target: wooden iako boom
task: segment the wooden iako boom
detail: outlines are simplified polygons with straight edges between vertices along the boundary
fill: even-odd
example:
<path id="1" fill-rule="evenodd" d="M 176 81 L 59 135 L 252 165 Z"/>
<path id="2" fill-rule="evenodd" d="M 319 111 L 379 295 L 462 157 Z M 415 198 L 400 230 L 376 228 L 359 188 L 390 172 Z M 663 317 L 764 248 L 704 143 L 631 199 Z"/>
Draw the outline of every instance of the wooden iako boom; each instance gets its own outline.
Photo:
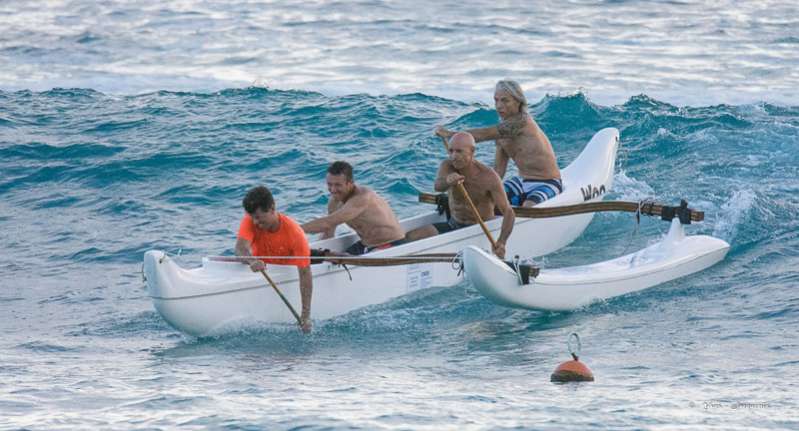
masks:
<path id="1" fill-rule="evenodd" d="M 704 212 L 688 208 L 686 200 L 682 200 L 679 206 L 669 206 L 659 203 L 648 201 L 635 202 L 631 201 L 606 201 L 594 202 L 563 206 L 538 208 L 539 207 L 513 207 L 516 217 L 535 218 L 549 218 L 596 212 L 616 211 L 638 213 L 651 216 L 660 217 L 664 220 L 670 221 L 677 216 L 684 225 L 704 220 Z M 441 205 L 447 200 L 439 198 L 440 195 L 425 193 L 419 193 L 419 202 Z"/>

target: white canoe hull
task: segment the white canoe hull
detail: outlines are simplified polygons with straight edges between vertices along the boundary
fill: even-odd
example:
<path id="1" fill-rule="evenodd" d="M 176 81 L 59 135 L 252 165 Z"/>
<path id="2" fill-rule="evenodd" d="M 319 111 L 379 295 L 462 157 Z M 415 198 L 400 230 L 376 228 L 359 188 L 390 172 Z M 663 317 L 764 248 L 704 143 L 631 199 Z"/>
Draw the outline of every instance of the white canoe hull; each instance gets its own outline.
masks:
<path id="1" fill-rule="evenodd" d="M 685 236 L 682 225 L 675 218 L 669 232 L 662 241 L 631 254 L 615 259 L 588 265 L 556 269 L 542 269 L 539 275 L 528 284 L 522 286 L 515 271 L 495 257 L 476 247 L 469 247 L 464 250 L 464 267 L 467 278 L 485 297 L 499 304 L 510 307 L 554 311 L 567 311 L 583 307 L 595 302 L 635 292 L 703 270 L 722 260 L 729 250 L 729 243 L 710 236 Z"/>
<path id="2" fill-rule="evenodd" d="M 251 272 L 247 266 L 236 263 L 203 260 L 202 268 L 184 269 L 162 251 L 152 250 L 144 254 L 144 269 L 148 291 L 157 311 L 176 329 L 195 336 L 214 335 L 261 323 L 291 323 L 295 319 L 260 274 Z M 382 303 L 414 291 L 432 286 L 447 286 L 457 283 L 461 279 L 451 263 L 431 263 L 385 267 L 349 267 L 349 273 L 340 266 L 326 263 L 312 266 L 313 282 L 312 318 L 327 319 L 365 306 Z M 575 161 L 563 170 L 564 193 L 540 206 L 558 206 L 598 200 L 611 188 L 618 144 L 618 130 L 609 128 L 598 132 Z M 507 246 L 507 255 L 538 256 L 554 252 L 575 240 L 592 220 L 592 213 L 546 219 L 517 219 Z M 489 244 L 478 225 L 368 254 L 372 257 L 387 257 L 411 254 L 459 252 L 470 245 L 488 249 Z M 299 310 L 300 300 L 297 269 L 289 266 L 268 265 L 269 274 L 292 304 Z M 401 221 L 406 231 L 436 222 L 445 221 L 444 216 L 432 211 Z M 310 247 L 343 250 L 358 239 L 354 233 L 312 243 Z M 485 223 L 494 235 L 498 236 L 502 220 L 498 217 Z"/>

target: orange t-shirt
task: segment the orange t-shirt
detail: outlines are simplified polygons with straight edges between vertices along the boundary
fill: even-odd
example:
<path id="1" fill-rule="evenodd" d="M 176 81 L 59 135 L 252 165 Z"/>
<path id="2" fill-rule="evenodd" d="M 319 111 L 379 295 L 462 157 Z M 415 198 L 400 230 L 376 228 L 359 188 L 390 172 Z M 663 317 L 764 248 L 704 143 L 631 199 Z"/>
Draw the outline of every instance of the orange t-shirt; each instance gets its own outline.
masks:
<path id="1" fill-rule="evenodd" d="M 238 237 L 251 242 L 251 251 L 254 256 L 310 256 L 310 248 L 304 232 L 298 223 L 282 213 L 278 215 L 280 224 L 278 231 L 272 232 L 257 227 L 249 214 L 245 214 L 240 224 Z M 296 259 L 261 259 L 266 263 L 306 267 L 310 265 L 310 259 L 306 258 Z"/>

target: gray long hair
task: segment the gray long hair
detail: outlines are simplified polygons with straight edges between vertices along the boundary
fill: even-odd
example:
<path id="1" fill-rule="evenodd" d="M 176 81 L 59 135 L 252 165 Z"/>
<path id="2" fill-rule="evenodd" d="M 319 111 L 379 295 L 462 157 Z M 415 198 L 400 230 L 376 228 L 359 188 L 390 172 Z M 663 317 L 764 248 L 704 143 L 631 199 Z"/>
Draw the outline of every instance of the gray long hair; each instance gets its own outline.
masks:
<path id="1" fill-rule="evenodd" d="M 521 112 L 525 112 L 527 109 L 528 103 L 519 83 L 513 80 L 508 79 L 504 79 L 497 82 L 495 89 L 495 91 L 504 91 L 511 95 L 515 99 L 521 104 L 520 109 Z"/>

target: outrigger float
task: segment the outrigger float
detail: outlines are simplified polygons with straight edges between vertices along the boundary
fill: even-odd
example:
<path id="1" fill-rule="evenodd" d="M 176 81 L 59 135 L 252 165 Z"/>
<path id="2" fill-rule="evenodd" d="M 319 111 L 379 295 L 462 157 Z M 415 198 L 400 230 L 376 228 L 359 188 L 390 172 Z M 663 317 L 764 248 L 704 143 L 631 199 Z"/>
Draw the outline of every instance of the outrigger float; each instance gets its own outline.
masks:
<path id="1" fill-rule="evenodd" d="M 490 248 L 490 241 L 478 225 L 468 227 L 361 256 L 345 258 L 329 257 L 311 265 L 314 285 L 312 315 L 315 320 L 327 319 L 429 287 L 454 285 L 463 279 L 461 268 L 465 267 L 469 279 L 490 299 L 515 307 L 554 309 L 565 302 L 533 303 L 523 294 L 506 295 L 504 289 L 523 289 L 516 274 L 507 264 L 481 251 Z M 157 310 L 170 325 L 191 336 L 217 335 L 256 325 L 294 323 L 294 316 L 280 297 L 268 287 L 261 275 L 229 257 L 203 257 L 201 268 L 183 269 L 164 251 L 152 250 L 145 253 L 143 269 L 148 292 Z M 506 246 L 508 256 L 536 257 L 554 252 L 573 242 L 586 229 L 596 211 L 642 209 L 636 202 L 600 202 L 611 189 L 619 140 L 619 130 L 608 128 L 598 132 L 573 162 L 561 171 L 564 193 L 533 208 L 513 208 L 517 215 L 513 232 Z M 269 276 L 291 304 L 300 304 L 297 271 L 293 266 L 269 265 Z M 311 248 L 341 252 L 359 239 L 353 232 L 311 243 Z M 447 220 L 441 211 L 429 211 L 400 221 L 405 231 Z M 503 220 L 499 217 L 485 222 L 486 230 L 497 235 Z M 548 270 L 542 270 L 535 282 L 552 279 Z M 436 196 L 422 194 L 420 202 L 436 203 Z M 667 212 L 669 207 L 649 206 L 650 213 Z M 575 292 L 569 299 L 571 304 L 578 303 Z M 507 283 L 509 273 L 513 278 L 513 286 Z M 495 283 L 493 270 L 500 274 Z M 566 272 L 561 272 L 560 279 L 565 280 Z"/>
<path id="2" fill-rule="evenodd" d="M 567 311 L 577 309 L 600 301 L 635 292 L 703 270 L 719 262 L 727 255 L 730 245 L 723 240 L 705 235 L 685 236 L 684 225 L 703 220 L 703 214 L 687 208 L 687 204 L 684 200 L 679 207 L 646 208 L 646 204 L 640 205 L 639 214 L 660 215 L 663 220 L 671 220 L 670 230 L 660 241 L 639 251 L 614 259 L 592 264 L 565 268 L 543 269 L 533 268 L 526 271 L 500 260 L 477 247 L 469 246 L 463 252 L 463 263 L 468 280 L 487 298 L 501 305 L 518 308 L 554 311 Z"/>

